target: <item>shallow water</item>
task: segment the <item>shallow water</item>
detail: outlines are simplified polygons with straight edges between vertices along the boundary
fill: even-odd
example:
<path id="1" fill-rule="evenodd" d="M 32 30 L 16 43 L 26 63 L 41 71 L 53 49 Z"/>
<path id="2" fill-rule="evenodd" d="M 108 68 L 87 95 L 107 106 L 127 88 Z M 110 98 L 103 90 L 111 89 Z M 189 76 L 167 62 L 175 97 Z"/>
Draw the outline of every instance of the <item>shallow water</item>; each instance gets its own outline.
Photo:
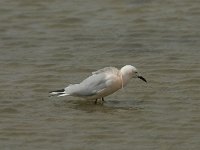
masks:
<path id="1" fill-rule="evenodd" d="M 79 150 L 87 149 L 132 150 L 178 150 L 195 150 L 200 149 L 200 96 L 199 92 L 200 78 L 200 64 L 199 60 L 200 54 L 200 32 L 199 27 L 200 21 L 199 17 L 200 11 L 198 1 L 178 0 L 174 1 L 130 0 L 121 1 L 117 0 L 102 0 L 98 2 L 90 0 L 79 1 L 28 1 L 22 0 L 18 1 L 2 0 L 0 4 L 0 38 L 0 74 L 0 149 L 31 150 L 39 149 L 46 150 L 64 149 Z M 92 102 L 71 97 L 55 98 L 48 98 L 48 91 L 61 88 L 71 83 L 77 83 L 90 75 L 92 71 L 108 66 L 122 67 L 127 64 L 135 65 L 147 80 L 148 84 L 134 78 L 127 87 L 105 98 L 105 103 L 96 105 Z"/>

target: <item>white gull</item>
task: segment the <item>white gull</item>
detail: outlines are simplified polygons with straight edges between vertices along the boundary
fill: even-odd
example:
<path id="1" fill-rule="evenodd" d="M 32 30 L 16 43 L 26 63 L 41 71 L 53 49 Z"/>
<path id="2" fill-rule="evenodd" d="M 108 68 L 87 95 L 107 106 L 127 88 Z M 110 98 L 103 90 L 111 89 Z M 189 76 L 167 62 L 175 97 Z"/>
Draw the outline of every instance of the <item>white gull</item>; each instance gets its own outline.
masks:
<path id="1" fill-rule="evenodd" d="M 65 88 L 60 90 L 52 91 L 50 93 L 51 96 L 59 96 L 57 97 L 64 96 L 70 96 L 79 97 L 87 99 L 91 99 L 95 100 L 95 104 L 97 101 L 97 99 L 102 99 L 103 102 L 105 97 L 109 95 L 126 86 L 130 79 L 133 78 L 139 78 L 146 82 L 147 82 L 145 78 L 140 75 L 135 67 L 130 65 L 127 65 L 123 67 L 120 70 L 114 67 L 108 67 L 104 68 L 92 73 L 92 75 L 87 78 L 80 83 L 78 84 L 71 84 Z"/>

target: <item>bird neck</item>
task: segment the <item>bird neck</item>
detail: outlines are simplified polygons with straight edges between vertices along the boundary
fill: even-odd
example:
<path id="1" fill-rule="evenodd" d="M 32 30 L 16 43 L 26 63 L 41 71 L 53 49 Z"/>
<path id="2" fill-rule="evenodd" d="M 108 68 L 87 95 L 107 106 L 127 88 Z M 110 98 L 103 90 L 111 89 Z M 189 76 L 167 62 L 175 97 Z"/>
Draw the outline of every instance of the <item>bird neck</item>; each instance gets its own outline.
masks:
<path id="1" fill-rule="evenodd" d="M 121 72 L 120 76 L 121 74 L 122 87 L 122 88 L 126 86 L 128 82 L 132 77 L 128 74 L 124 73 L 125 72 L 119 71 Z"/>

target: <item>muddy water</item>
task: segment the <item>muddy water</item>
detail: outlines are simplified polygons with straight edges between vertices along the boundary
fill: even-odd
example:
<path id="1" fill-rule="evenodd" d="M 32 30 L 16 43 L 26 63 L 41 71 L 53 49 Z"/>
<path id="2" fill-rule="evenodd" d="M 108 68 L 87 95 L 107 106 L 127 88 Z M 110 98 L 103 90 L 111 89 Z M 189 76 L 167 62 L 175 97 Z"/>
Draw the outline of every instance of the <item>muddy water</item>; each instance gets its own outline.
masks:
<path id="1" fill-rule="evenodd" d="M 199 17 L 200 11 L 198 1 L 190 1 L 182 0 L 170 1 L 124 0 L 126 1 L 112 0 L 91 1 L 93 0 L 63 1 L 54 0 L 46 1 L 32 1 L 22 0 L 18 1 L 2 0 L 0 4 L 0 103 L 0 149 L 31 150 L 39 149 L 46 150 L 64 149 L 77 150 L 100 150 L 104 149 L 115 150 L 156 150 L 189 150 L 195 150 L 200 149 L 200 96 L 199 92 L 200 78 L 200 64 L 199 60 L 200 54 L 200 32 L 199 27 L 200 21 Z M 127 64 L 136 66 L 147 80 L 148 84 L 134 78 L 127 87 L 104 99 L 107 101 L 103 104 L 94 105 L 93 102 L 71 97 L 55 98 L 48 98 L 48 91 L 61 88 L 71 83 L 78 83 L 94 71 L 107 66 L 121 67 Z"/>

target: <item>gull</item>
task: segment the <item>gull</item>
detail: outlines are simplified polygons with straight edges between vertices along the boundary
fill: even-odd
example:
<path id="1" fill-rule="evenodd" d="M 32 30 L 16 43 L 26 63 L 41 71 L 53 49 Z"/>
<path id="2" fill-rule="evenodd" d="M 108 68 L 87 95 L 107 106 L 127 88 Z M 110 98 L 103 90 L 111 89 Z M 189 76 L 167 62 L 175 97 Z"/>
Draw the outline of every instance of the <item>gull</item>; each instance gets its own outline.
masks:
<path id="1" fill-rule="evenodd" d="M 69 96 L 80 97 L 86 99 L 95 100 L 95 104 L 96 104 L 98 99 L 101 99 L 103 102 L 105 97 L 123 88 L 127 85 L 131 78 L 138 78 L 144 81 L 145 82 L 147 82 L 145 78 L 140 75 L 135 67 L 130 65 L 125 65 L 125 66 L 120 69 L 120 70 L 114 67 L 106 67 L 91 73 L 93 74 L 87 78 L 80 83 L 78 84 L 71 84 L 63 89 L 53 91 L 49 92 L 50 96 L 59 96 L 57 97 L 65 96 Z"/>

